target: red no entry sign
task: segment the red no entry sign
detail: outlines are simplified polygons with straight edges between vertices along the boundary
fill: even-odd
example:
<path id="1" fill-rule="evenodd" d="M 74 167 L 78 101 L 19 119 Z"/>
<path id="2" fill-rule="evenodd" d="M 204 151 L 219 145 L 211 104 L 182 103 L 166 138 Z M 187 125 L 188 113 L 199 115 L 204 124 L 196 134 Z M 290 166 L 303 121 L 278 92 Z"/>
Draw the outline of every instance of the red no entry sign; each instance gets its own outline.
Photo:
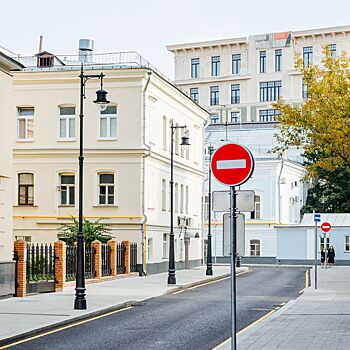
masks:
<path id="1" fill-rule="evenodd" d="M 327 232 L 329 232 L 331 229 L 331 224 L 329 222 L 325 222 L 323 223 L 322 223 L 321 227 L 322 231 Z"/>
<path id="2" fill-rule="evenodd" d="M 253 157 L 251 153 L 248 149 L 243 146 L 236 144 L 227 144 L 217 149 L 212 158 L 211 166 L 213 174 L 218 181 L 226 185 L 233 186 L 239 185 L 244 183 L 250 178 L 252 173 L 254 169 L 254 161 Z"/>

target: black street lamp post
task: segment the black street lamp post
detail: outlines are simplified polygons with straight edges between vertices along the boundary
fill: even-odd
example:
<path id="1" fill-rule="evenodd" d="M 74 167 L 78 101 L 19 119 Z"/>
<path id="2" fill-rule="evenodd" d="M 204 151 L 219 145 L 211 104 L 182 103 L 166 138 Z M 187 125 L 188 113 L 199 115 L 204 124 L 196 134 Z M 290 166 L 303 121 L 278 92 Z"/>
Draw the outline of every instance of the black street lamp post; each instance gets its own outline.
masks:
<path id="1" fill-rule="evenodd" d="M 187 132 L 187 126 L 174 126 L 172 119 L 171 121 L 171 144 L 170 148 L 171 160 L 171 166 L 170 189 L 170 223 L 169 246 L 169 261 L 168 280 L 168 284 L 176 284 L 175 267 L 174 241 L 174 233 L 173 210 L 174 212 L 173 203 L 173 187 L 174 183 L 173 178 L 173 171 L 174 141 L 174 137 L 176 129 L 183 129 L 186 131 L 182 137 L 182 141 L 180 145 L 183 146 L 190 146 L 189 139 Z"/>
<path id="2" fill-rule="evenodd" d="M 97 97 L 93 102 L 101 106 L 101 111 L 109 102 L 106 98 L 107 92 L 102 89 L 103 85 L 103 81 L 104 74 L 102 73 L 98 75 L 96 74 L 84 75 L 83 65 L 81 66 L 80 83 L 80 112 L 79 116 L 80 120 L 80 133 L 79 137 L 80 143 L 80 148 L 78 160 L 79 160 L 79 222 L 77 238 L 77 260 L 76 281 L 74 309 L 82 310 L 87 308 L 85 288 L 85 279 L 84 248 L 83 216 L 83 164 L 84 160 L 83 151 L 83 137 L 84 99 L 86 98 L 85 91 L 85 86 L 88 79 L 95 78 L 100 78 L 101 90 L 96 91 Z"/>
<path id="3" fill-rule="evenodd" d="M 212 257 L 211 228 L 211 172 L 212 174 L 211 167 L 211 163 L 212 155 L 214 151 L 214 147 L 210 145 L 208 148 L 209 156 L 209 167 L 208 165 L 209 170 L 208 187 L 209 187 L 208 192 L 208 230 L 207 251 L 207 262 L 206 275 L 213 275 L 212 262 Z"/>

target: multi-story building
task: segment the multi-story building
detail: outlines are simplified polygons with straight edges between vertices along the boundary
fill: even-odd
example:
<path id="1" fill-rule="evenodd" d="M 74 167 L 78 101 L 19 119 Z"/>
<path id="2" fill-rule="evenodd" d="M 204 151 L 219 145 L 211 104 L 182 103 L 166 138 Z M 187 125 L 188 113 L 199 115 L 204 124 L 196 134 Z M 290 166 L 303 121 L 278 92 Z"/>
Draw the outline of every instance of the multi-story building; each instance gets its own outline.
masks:
<path id="1" fill-rule="evenodd" d="M 8 117 L 16 127 L 16 139 L 14 143 L 14 237 L 34 242 L 51 242 L 55 240 L 62 224 L 70 222 L 69 216 L 78 216 L 78 210 L 79 90 L 79 75 L 82 62 L 86 73 L 104 73 L 103 86 L 108 92 L 109 105 L 106 110 L 101 110 L 93 103 L 95 91 L 99 89 L 99 79 L 92 79 L 87 82 L 84 116 L 84 145 L 85 153 L 84 176 L 84 215 L 92 221 L 100 218 L 112 228 L 112 234 L 117 241 L 128 240 L 139 243 L 139 263 L 147 261 L 147 272 L 166 270 L 168 261 L 170 209 L 169 193 L 170 169 L 170 123 L 187 126 L 191 145 L 187 151 L 180 147 L 181 128 L 175 133 L 174 184 L 175 260 L 182 263 L 189 256 L 189 265 L 201 264 L 202 254 L 201 190 L 203 181 L 203 163 L 201 152 L 203 143 L 204 127 L 208 119 L 208 113 L 179 90 L 137 53 L 122 53 L 99 55 L 84 51 L 77 56 L 57 56 L 43 51 L 34 57 L 16 57 L 26 67 L 12 74 L 13 104 Z"/>
<path id="2" fill-rule="evenodd" d="M 259 217 L 248 214 L 246 224 L 246 255 L 251 256 L 257 255 L 268 257 L 276 257 L 276 224 L 289 224 L 299 222 L 300 218 L 299 211 L 305 202 L 307 185 L 303 181 L 304 172 L 302 166 L 301 150 L 291 149 L 281 159 L 269 152 L 276 144 L 273 135 L 277 132 L 275 120 L 279 112 L 272 106 L 280 97 L 289 103 L 301 104 L 307 96 L 307 87 L 303 82 L 301 73 L 295 69 L 294 64 L 297 53 L 301 56 L 305 66 L 322 63 L 324 45 L 328 45 L 334 57 L 344 52 L 350 52 L 350 26 L 311 30 L 256 35 L 247 37 L 174 45 L 168 46 L 168 50 L 175 54 L 175 83 L 187 92 L 191 98 L 209 111 L 211 115 L 211 123 L 206 129 L 206 146 L 211 144 L 217 147 L 224 142 L 237 142 L 251 149 L 256 160 L 256 167 L 252 179 L 242 187 L 255 190 L 259 210 Z M 219 241 L 222 234 L 222 220 L 214 221 L 214 231 L 218 232 L 215 237 Z M 212 190 L 222 189 L 220 185 L 214 181 Z M 223 248 L 220 242 L 216 250 L 219 255 Z M 205 183 L 203 194 L 207 194 L 207 184 Z"/>
<path id="3" fill-rule="evenodd" d="M 4 97 L 0 105 L 0 298 L 5 296 L 14 294 L 15 272 L 15 267 L 13 259 L 12 213 L 12 191 L 13 187 L 12 182 L 13 171 L 12 160 L 12 149 L 14 129 L 10 119 L 12 104 L 11 88 L 12 76 L 10 72 L 13 69 L 18 69 L 22 66 L 8 56 L 13 54 L 0 46 L 0 90 Z"/>
<path id="4" fill-rule="evenodd" d="M 307 87 L 303 84 L 301 73 L 294 68 L 296 53 L 302 56 L 305 65 L 321 63 L 323 46 L 327 44 L 335 57 L 343 52 L 350 52 L 350 26 L 267 34 L 261 34 L 247 37 L 174 45 L 168 46 L 168 50 L 175 54 L 175 80 L 177 85 L 183 89 L 198 103 L 211 112 L 211 123 L 272 122 L 278 112 L 271 105 L 280 97 L 289 102 L 301 104 L 307 93 Z"/>

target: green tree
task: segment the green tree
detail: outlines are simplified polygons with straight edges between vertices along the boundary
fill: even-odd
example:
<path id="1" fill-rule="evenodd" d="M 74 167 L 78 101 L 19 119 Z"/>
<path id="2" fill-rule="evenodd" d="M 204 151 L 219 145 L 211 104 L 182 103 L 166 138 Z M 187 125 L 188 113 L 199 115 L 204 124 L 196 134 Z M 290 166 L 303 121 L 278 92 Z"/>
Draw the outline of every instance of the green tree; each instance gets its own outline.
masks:
<path id="1" fill-rule="evenodd" d="M 112 230 L 107 224 L 101 223 L 102 217 L 95 221 L 90 221 L 83 217 L 83 224 L 84 240 L 89 246 L 92 241 L 97 240 L 101 242 L 101 243 L 105 243 L 113 237 L 108 233 Z M 67 245 L 73 245 L 77 240 L 77 236 L 79 229 L 79 222 L 76 218 L 72 217 L 72 223 L 62 225 L 60 229 L 60 233 L 58 234 L 58 238 L 63 241 L 65 241 Z"/>
<path id="2" fill-rule="evenodd" d="M 272 151 L 282 154 L 287 149 L 292 146 L 302 147 L 307 156 L 314 156 L 313 161 L 306 163 L 307 174 L 314 178 L 318 176 L 318 172 L 322 169 L 333 172 L 338 169 L 349 172 L 350 166 L 350 80 L 349 59 L 344 53 L 338 59 L 333 59 L 329 48 L 325 45 L 322 65 L 312 65 L 305 69 L 301 57 L 297 57 L 296 67 L 303 75 L 303 81 L 307 86 L 308 97 L 302 105 L 288 104 L 281 100 L 274 104 L 274 108 L 279 109 L 280 113 L 278 120 L 280 124 L 280 128 L 276 135 L 279 145 Z"/>

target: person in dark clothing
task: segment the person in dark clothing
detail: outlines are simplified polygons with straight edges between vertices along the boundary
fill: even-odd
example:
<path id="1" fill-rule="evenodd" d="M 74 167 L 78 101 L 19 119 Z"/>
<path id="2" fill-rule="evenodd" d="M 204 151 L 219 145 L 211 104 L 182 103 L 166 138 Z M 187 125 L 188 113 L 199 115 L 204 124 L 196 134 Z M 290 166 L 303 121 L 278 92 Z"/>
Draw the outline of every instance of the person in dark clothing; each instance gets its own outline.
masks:
<path id="1" fill-rule="evenodd" d="M 326 268 L 326 250 L 324 246 L 321 251 L 321 257 L 322 269 L 325 268 Z"/>
<path id="2" fill-rule="evenodd" d="M 334 266 L 335 253 L 334 246 L 333 248 L 332 244 L 328 250 L 328 262 L 330 265 L 330 267 Z"/>

